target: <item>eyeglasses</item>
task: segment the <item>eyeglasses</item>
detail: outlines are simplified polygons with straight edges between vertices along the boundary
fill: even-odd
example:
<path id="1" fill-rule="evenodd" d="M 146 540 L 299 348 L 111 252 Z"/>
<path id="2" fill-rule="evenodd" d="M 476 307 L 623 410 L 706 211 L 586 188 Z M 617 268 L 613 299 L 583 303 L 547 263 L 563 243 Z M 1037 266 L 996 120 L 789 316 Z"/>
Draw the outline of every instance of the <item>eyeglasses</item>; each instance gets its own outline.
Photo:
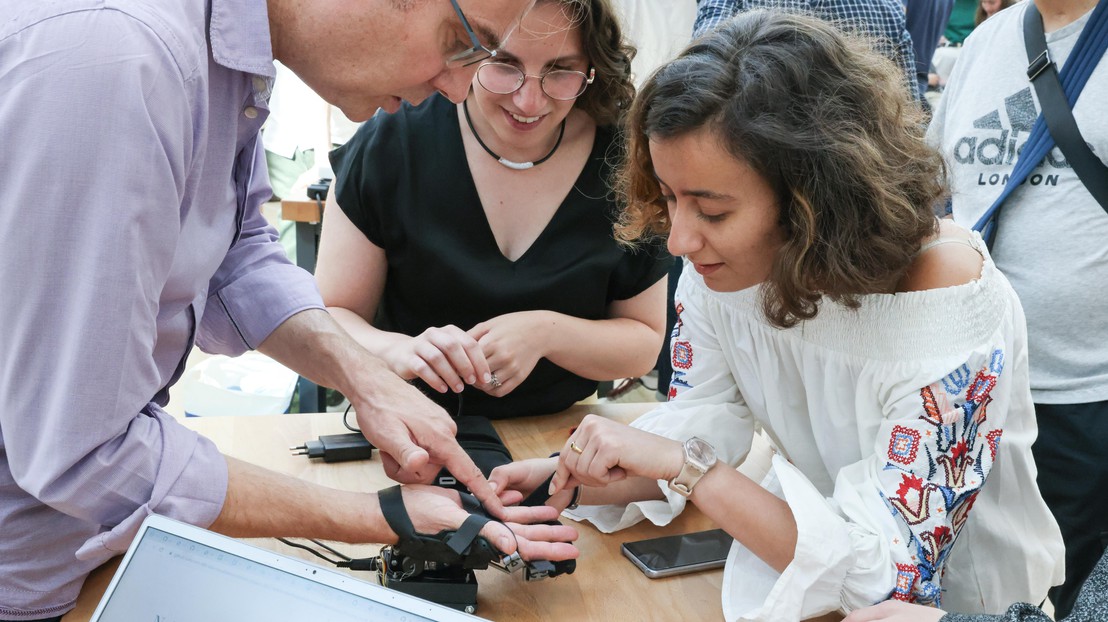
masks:
<path id="1" fill-rule="evenodd" d="M 512 94 L 522 87 L 527 77 L 538 78 L 543 92 L 549 97 L 556 100 L 572 100 L 580 96 L 595 79 L 595 68 L 590 68 L 588 75 L 580 71 L 568 70 L 553 70 L 540 75 L 526 74 L 515 66 L 501 62 L 487 62 L 477 69 L 477 79 L 483 88 L 495 94 Z"/>
<path id="2" fill-rule="evenodd" d="M 488 59 L 496 56 L 497 52 L 487 48 L 481 44 L 467 19 L 459 7 L 457 0 L 450 0 L 452 5 L 472 43 L 472 47 L 456 54 L 447 59 L 447 66 L 452 68 L 468 66 Z"/>

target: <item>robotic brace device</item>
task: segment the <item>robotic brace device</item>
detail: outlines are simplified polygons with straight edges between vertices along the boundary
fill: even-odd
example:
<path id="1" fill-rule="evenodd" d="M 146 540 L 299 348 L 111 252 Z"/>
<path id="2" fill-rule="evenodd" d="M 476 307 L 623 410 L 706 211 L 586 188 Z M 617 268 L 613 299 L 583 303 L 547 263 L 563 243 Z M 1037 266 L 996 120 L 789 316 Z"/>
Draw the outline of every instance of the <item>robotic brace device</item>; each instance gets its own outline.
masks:
<path id="1" fill-rule="evenodd" d="M 460 491 L 463 507 L 470 515 L 457 530 L 445 530 L 433 535 L 417 533 L 406 510 L 399 485 L 379 492 L 380 505 L 384 518 L 399 538 L 399 543 L 381 548 L 376 567 L 382 585 L 412 595 L 470 613 L 476 612 L 477 583 L 474 571 L 493 567 L 510 574 L 522 570 L 527 582 L 575 572 L 576 560 L 553 562 L 542 560 L 524 561 L 517 552 L 507 556 L 478 533 L 491 519 L 473 495 Z M 542 492 L 547 488 L 544 484 L 530 497 L 524 501 L 523 505 L 536 505 L 545 502 Z"/>

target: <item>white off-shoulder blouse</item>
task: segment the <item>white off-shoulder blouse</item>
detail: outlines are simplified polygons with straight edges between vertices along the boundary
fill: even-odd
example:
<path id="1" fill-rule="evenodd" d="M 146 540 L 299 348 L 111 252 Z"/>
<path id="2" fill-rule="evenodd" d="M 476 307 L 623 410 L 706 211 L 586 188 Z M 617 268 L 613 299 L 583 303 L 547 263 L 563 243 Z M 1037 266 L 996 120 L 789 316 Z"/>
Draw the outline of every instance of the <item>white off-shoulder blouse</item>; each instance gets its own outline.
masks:
<path id="1" fill-rule="evenodd" d="M 679 318 L 671 339 L 674 374 L 670 400 L 632 425 L 679 441 L 697 435 L 714 445 L 721 461 L 735 467 L 747 456 L 755 431 L 763 430 L 776 451 L 763 486 L 789 503 L 799 530 L 794 559 L 780 574 L 736 541 L 730 552 L 723 581 L 723 608 L 727 620 L 799 620 L 835 610 L 850 611 L 891 597 L 966 612 L 1002 613 L 1012 602 L 1040 602 L 1063 575 L 1063 546 L 1058 528 L 1038 491 L 1031 447 L 1037 432 L 1029 386 L 1025 320 L 1015 293 L 975 238 L 985 259 L 980 279 L 960 286 L 915 292 L 864 296 L 857 310 L 824 300 L 816 318 L 786 330 L 769 325 L 760 310 L 759 288 L 723 293 L 709 290 L 696 272 L 686 266 L 676 296 Z M 667 500 L 639 502 L 624 506 L 582 506 L 568 516 L 591 521 L 602 531 L 616 531 L 645 518 L 662 526 L 683 510 L 685 499 L 658 482 Z"/>

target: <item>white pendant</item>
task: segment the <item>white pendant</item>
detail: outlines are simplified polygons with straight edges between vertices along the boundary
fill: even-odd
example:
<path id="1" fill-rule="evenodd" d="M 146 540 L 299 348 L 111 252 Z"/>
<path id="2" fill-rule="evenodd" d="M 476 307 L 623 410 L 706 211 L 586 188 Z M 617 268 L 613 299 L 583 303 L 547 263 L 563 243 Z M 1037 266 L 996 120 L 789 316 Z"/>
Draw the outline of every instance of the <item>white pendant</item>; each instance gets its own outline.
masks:
<path id="1" fill-rule="evenodd" d="M 526 170 L 531 168 L 534 166 L 534 162 L 513 162 L 501 156 L 497 161 L 504 166 L 516 170 Z"/>

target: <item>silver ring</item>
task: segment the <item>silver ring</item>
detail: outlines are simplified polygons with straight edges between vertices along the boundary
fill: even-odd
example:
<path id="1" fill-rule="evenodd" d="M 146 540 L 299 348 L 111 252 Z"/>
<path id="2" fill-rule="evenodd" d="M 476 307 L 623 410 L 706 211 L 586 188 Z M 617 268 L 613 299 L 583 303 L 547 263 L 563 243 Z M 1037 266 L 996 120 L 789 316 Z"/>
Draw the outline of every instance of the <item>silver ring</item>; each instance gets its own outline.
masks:
<path id="1" fill-rule="evenodd" d="M 502 386 L 502 382 L 498 378 L 495 372 L 491 373 L 490 385 L 494 388 L 499 388 Z"/>

